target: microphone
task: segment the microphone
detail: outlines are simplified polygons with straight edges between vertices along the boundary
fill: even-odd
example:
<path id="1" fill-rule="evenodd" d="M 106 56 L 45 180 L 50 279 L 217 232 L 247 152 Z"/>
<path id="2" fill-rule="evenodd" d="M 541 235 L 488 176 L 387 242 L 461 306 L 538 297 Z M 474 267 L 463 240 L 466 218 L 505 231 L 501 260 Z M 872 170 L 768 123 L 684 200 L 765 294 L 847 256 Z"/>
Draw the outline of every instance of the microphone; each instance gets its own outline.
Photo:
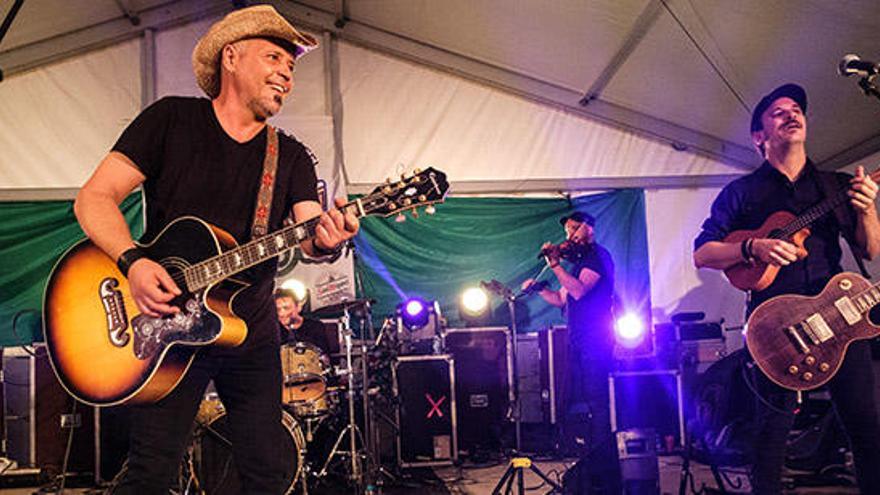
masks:
<path id="1" fill-rule="evenodd" d="M 838 71 L 840 75 L 847 77 L 854 75 L 858 75 L 863 77 L 867 77 L 877 75 L 880 70 L 880 64 L 868 61 L 861 60 L 859 56 L 854 54 L 846 54 L 840 61 L 838 67 Z"/>

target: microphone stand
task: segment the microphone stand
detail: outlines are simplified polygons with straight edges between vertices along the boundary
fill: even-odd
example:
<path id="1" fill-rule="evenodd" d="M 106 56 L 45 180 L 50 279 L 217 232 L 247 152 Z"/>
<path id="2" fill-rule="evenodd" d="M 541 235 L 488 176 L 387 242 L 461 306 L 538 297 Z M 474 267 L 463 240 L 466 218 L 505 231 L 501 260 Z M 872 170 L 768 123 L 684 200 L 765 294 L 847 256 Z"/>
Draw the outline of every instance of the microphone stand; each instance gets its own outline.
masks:
<path id="1" fill-rule="evenodd" d="M 514 294 L 512 290 L 496 280 L 486 283 L 480 283 L 484 288 L 497 294 L 506 300 L 510 317 L 512 367 L 512 388 L 513 392 L 512 413 L 515 425 L 515 446 L 512 458 L 505 472 L 493 490 L 492 495 L 500 495 L 504 486 L 504 494 L 511 494 L 515 477 L 519 495 L 525 495 L 524 469 L 529 469 L 557 492 L 562 494 L 562 487 L 548 477 L 527 457 L 521 456 L 521 407 L 517 358 L 517 332 L 515 304 L 517 300 L 530 294 L 532 291 L 525 291 L 519 294 Z"/>

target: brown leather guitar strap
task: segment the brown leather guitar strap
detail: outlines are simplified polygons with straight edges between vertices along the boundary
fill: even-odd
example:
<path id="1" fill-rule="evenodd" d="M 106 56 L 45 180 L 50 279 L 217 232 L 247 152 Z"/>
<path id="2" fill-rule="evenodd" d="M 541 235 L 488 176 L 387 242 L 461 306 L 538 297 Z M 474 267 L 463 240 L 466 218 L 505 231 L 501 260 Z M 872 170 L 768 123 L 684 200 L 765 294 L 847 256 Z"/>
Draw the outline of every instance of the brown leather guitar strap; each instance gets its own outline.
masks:
<path id="1" fill-rule="evenodd" d="M 278 161 L 278 136 L 275 128 L 267 124 L 266 150 L 264 157 L 263 169 L 260 180 L 260 188 L 258 193 L 251 232 L 252 239 L 266 235 L 268 232 L 268 223 L 271 212 L 274 187 Z"/>

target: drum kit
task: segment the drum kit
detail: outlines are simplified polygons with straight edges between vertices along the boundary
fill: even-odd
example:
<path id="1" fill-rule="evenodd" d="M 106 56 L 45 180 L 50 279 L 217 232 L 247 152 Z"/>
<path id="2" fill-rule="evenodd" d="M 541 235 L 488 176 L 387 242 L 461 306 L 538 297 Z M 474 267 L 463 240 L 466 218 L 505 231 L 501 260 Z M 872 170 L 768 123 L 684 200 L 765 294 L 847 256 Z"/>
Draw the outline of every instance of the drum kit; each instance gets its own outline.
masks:
<path id="1" fill-rule="evenodd" d="M 360 335 L 371 336 L 370 300 L 355 299 L 322 309 L 319 316 L 343 314 L 336 320 L 341 353 L 329 355 L 310 343 L 300 342 L 283 345 L 280 350 L 283 376 L 281 393 L 282 421 L 280 432 L 282 454 L 285 460 L 285 493 L 308 493 L 310 488 L 342 481 L 358 493 L 362 493 L 381 476 L 391 474 L 379 466 L 375 415 L 371 410 L 371 403 L 379 394 L 378 387 L 370 388 L 372 375 L 391 367 L 371 341 L 354 339 L 350 322 L 352 313 L 359 312 L 362 325 Z M 232 461 L 232 448 L 229 440 L 225 409 L 214 393 L 208 393 L 202 403 L 197 414 L 193 438 L 182 467 L 186 487 L 183 493 L 210 494 L 233 494 L 241 491 Z"/>

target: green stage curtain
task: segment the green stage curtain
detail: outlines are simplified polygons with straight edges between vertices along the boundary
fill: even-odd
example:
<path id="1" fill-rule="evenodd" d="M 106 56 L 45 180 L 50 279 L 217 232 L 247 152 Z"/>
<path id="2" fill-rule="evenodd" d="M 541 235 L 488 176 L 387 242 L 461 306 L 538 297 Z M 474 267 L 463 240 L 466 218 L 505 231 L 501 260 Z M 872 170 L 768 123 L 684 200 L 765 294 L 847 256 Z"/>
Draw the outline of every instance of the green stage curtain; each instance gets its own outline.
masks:
<path id="1" fill-rule="evenodd" d="M 42 201 L 38 202 L 10 202 L 0 203 L 0 302 L 0 346 L 10 346 L 26 344 L 42 340 L 41 313 L 44 288 L 50 272 L 58 258 L 74 243 L 84 238 L 84 234 L 75 219 L 71 201 Z M 141 195 L 137 193 L 129 196 L 121 205 L 122 211 L 136 238 L 143 233 Z"/>
<path id="2" fill-rule="evenodd" d="M 380 318 L 394 313 L 397 304 L 408 297 L 418 296 L 430 301 L 438 301 L 450 327 L 466 326 L 458 309 L 458 299 L 464 289 L 494 279 L 518 292 L 523 279 L 536 276 L 545 263 L 536 257 L 544 241 L 558 243 L 564 240 L 564 231 L 558 220 L 573 209 L 590 213 L 597 219 L 596 240 L 611 252 L 616 266 L 617 310 L 634 310 L 648 316 L 650 305 L 650 287 L 644 190 L 626 189 L 572 199 L 470 198 L 450 198 L 436 207 L 437 213 L 400 223 L 384 218 L 366 218 L 362 220 L 362 230 L 355 240 L 357 251 L 356 269 L 361 283 L 359 295 L 375 299 L 374 316 Z M 518 331 L 527 331 L 565 322 L 559 309 L 549 306 L 536 294 L 520 300 L 516 307 Z M 488 320 L 470 324 L 509 325 L 508 305 L 499 296 L 491 296 L 493 310 Z M 540 277 L 553 282 L 553 287 L 559 287 L 549 270 Z"/>

